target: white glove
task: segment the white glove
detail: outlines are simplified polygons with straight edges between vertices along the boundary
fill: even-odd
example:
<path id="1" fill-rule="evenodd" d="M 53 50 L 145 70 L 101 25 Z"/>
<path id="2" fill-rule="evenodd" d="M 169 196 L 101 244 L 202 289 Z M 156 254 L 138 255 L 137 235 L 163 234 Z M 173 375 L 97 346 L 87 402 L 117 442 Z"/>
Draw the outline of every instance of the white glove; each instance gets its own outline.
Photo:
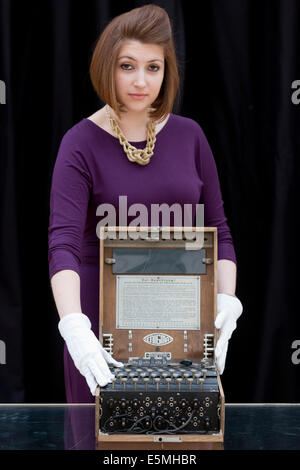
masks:
<path id="1" fill-rule="evenodd" d="M 224 370 L 228 346 L 228 342 L 231 336 L 237 325 L 236 322 L 242 313 L 243 307 L 240 301 L 237 297 L 222 293 L 217 295 L 217 307 L 218 313 L 215 322 L 215 327 L 220 330 L 220 334 L 215 350 L 215 357 L 218 369 L 220 374 L 222 374 Z"/>
<path id="2" fill-rule="evenodd" d="M 70 354 L 76 367 L 85 378 L 92 394 L 94 396 L 98 384 L 104 386 L 111 382 L 114 377 L 109 368 L 108 364 L 123 368 L 124 364 L 113 359 L 112 357 L 102 346 L 91 329 L 91 323 L 88 317 L 82 313 L 72 313 L 66 315 L 59 321 L 58 326 L 59 331 L 66 343 Z"/>

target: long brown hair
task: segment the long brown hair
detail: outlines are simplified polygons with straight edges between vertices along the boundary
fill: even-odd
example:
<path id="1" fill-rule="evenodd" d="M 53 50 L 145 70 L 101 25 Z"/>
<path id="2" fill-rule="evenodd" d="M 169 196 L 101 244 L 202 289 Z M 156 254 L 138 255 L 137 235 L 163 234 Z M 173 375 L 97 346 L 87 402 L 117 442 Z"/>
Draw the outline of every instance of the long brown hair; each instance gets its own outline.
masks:
<path id="1" fill-rule="evenodd" d="M 165 62 L 164 77 L 159 95 L 155 101 L 151 106 L 152 108 L 149 114 L 150 118 L 158 122 L 163 121 L 168 114 L 172 111 L 174 103 L 179 87 L 179 77 L 177 60 L 171 25 L 169 17 L 166 11 L 162 8 L 153 4 L 149 4 L 132 10 L 113 18 L 105 28 L 99 37 L 94 48 L 89 70 L 91 81 L 94 89 L 101 100 L 105 103 L 109 104 L 115 111 L 119 117 L 122 110 L 117 101 L 116 95 L 114 75 L 117 60 L 120 49 L 123 43 L 128 40 L 137 40 L 146 44 L 155 44 L 163 47 Z"/>

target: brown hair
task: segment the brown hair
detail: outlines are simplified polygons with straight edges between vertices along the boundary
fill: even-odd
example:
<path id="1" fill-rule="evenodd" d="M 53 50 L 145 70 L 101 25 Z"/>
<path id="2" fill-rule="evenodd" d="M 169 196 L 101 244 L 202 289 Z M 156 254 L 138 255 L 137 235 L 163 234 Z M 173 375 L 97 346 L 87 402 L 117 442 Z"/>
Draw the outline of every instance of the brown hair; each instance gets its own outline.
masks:
<path id="1" fill-rule="evenodd" d="M 96 43 L 93 53 L 89 70 L 91 81 L 94 89 L 101 100 L 113 108 L 119 117 L 122 108 L 117 101 L 115 87 L 114 73 L 119 51 L 123 43 L 127 40 L 137 40 L 146 44 L 154 44 L 162 46 L 164 51 L 165 63 L 164 77 L 159 95 L 155 101 L 151 106 L 151 110 L 149 114 L 150 118 L 158 122 L 163 121 L 168 114 L 172 111 L 174 103 L 179 87 L 179 74 L 174 42 L 172 35 L 172 30 L 169 17 L 166 11 L 162 8 L 153 4 L 149 4 L 142 7 L 137 8 L 113 18 L 103 31 Z"/>

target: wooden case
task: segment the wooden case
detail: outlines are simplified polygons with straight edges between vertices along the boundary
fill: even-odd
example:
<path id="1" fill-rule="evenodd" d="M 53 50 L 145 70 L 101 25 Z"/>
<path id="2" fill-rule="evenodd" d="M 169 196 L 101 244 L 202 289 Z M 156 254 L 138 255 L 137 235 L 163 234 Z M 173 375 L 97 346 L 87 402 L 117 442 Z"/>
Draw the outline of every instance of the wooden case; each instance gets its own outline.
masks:
<path id="1" fill-rule="evenodd" d="M 205 335 L 213 336 L 213 349 L 217 338 L 217 332 L 214 323 L 217 312 L 217 229 L 213 227 L 166 227 L 162 229 L 158 227 L 101 227 L 100 236 L 100 268 L 99 341 L 105 346 L 107 338 L 113 337 L 113 359 L 123 362 L 132 357 L 143 357 L 146 351 L 167 351 L 171 353 L 173 358 L 201 360 L 204 354 Z M 113 249 L 120 248 L 134 249 L 138 248 L 155 249 L 161 248 L 168 249 L 185 249 L 192 235 L 202 237 L 205 254 L 205 274 L 197 273 L 201 278 L 200 310 L 199 314 L 201 319 L 200 330 L 158 330 L 162 334 L 171 335 L 174 339 L 172 343 L 159 347 L 147 344 L 142 339 L 152 331 L 148 329 L 137 329 L 133 331 L 132 340 L 129 340 L 132 330 L 117 328 L 116 323 L 117 283 L 115 279 L 117 275 L 113 273 L 112 264 Z M 218 433 L 205 435 L 199 434 L 157 435 L 139 434 L 104 434 L 99 427 L 101 410 L 100 399 L 101 389 L 97 386 L 95 408 L 95 425 L 96 445 L 98 449 L 174 449 L 178 450 L 199 449 L 223 449 L 223 444 L 225 417 L 225 399 L 219 374 L 218 381 L 220 396 L 220 428 Z"/>

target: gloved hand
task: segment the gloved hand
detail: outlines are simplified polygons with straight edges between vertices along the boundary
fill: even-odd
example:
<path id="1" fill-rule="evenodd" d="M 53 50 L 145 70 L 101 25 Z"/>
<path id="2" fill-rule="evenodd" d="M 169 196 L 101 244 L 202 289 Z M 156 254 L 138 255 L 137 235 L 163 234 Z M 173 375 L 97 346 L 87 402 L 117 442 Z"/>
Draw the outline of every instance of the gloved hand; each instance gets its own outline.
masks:
<path id="1" fill-rule="evenodd" d="M 124 364 L 113 359 L 112 357 L 102 346 L 91 329 L 91 324 L 89 318 L 82 313 L 72 313 L 66 315 L 59 321 L 58 328 L 61 335 L 64 339 L 67 345 L 70 354 L 76 367 L 85 378 L 92 394 L 94 396 L 98 384 L 104 386 L 111 382 L 114 377 L 109 368 L 108 364 L 123 368 Z"/>
<path id="2" fill-rule="evenodd" d="M 220 334 L 215 350 L 215 357 L 218 369 L 220 374 L 222 374 L 224 370 L 228 346 L 228 342 L 231 336 L 237 325 L 236 322 L 242 313 L 243 307 L 240 301 L 237 297 L 222 293 L 217 294 L 217 307 L 218 313 L 215 322 L 215 327 L 220 330 Z"/>

